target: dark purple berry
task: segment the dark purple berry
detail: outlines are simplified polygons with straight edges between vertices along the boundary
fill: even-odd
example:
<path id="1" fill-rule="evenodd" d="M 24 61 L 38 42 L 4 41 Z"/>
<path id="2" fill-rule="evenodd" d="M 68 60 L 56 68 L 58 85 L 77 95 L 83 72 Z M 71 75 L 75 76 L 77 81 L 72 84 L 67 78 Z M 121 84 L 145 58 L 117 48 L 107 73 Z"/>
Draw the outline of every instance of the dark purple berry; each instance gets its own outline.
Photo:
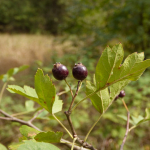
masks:
<path id="1" fill-rule="evenodd" d="M 74 69 L 73 67 L 72 73 L 75 79 L 79 80 L 83 80 L 87 77 L 88 73 L 87 68 L 81 63 L 77 63 L 79 64 L 75 64 Z"/>
<path id="2" fill-rule="evenodd" d="M 69 72 L 66 66 L 65 66 L 60 63 L 56 63 L 55 65 L 54 63 L 54 66 L 52 70 L 53 75 L 55 78 L 55 79 L 59 80 L 63 80 L 64 79 L 68 76 Z"/>
<path id="3" fill-rule="evenodd" d="M 114 100 L 116 101 L 119 97 L 119 95 L 117 95 Z"/>
<path id="4" fill-rule="evenodd" d="M 119 95 L 119 97 L 123 98 L 125 96 L 125 92 L 126 91 L 122 90 Z"/>

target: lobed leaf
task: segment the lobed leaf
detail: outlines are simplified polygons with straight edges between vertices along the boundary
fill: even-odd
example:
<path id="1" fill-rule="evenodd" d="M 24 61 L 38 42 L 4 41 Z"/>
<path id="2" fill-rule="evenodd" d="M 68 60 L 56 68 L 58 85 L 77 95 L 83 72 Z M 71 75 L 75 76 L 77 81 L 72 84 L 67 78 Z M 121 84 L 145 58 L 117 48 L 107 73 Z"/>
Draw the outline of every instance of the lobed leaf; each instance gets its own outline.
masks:
<path id="1" fill-rule="evenodd" d="M 40 102 L 43 107 L 46 108 L 52 115 L 52 109 L 55 99 L 56 91 L 54 86 L 48 75 L 45 75 L 44 77 L 43 71 L 40 69 L 38 69 L 36 74 L 35 76 L 35 80 L 34 85 L 35 83 L 35 89 L 38 96 Z"/>
<path id="2" fill-rule="evenodd" d="M 137 117 L 133 117 L 135 116 L 129 115 L 131 116 L 130 121 L 130 122 L 133 126 L 131 128 L 135 127 L 134 128 L 141 124 L 142 123 L 149 121 L 150 121 L 150 115 L 149 117 L 150 112 L 148 108 L 146 108 L 145 111 L 145 117 L 144 117 L 140 115 Z M 127 121 L 127 116 L 122 115 L 118 115 L 118 117 L 122 118 L 123 120 Z"/>
<path id="3" fill-rule="evenodd" d="M 99 95 L 97 93 L 95 94 L 91 96 L 90 95 L 90 100 L 91 100 L 93 105 L 98 112 L 102 113 L 103 112 L 102 101 Z M 89 81 L 86 81 L 86 95 L 88 95 L 95 92 L 96 90 L 96 88 L 94 84 Z"/>
<path id="4" fill-rule="evenodd" d="M 63 104 L 62 100 L 59 100 L 58 96 L 56 94 L 55 88 L 53 84 L 48 75 L 45 75 L 44 77 L 43 71 L 40 69 L 39 68 L 35 76 L 35 89 L 34 89 L 30 87 L 25 85 L 23 89 L 22 87 L 15 85 L 8 85 L 8 86 L 7 90 L 12 93 L 16 93 L 25 97 L 36 102 L 46 109 L 46 110 L 52 114 L 56 113 L 62 110 L 62 106 Z M 33 104 L 30 100 L 29 105 L 26 101 L 26 108 L 31 111 L 32 108 L 33 110 Z"/>
<path id="5" fill-rule="evenodd" d="M 100 58 L 96 67 L 95 76 L 93 79 L 94 84 L 89 82 L 86 82 L 86 92 L 87 96 L 93 93 L 93 94 L 90 98 L 92 102 L 93 105 L 98 112 L 102 113 L 108 109 L 108 108 L 112 103 L 115 98 L 124 87 L 132 81 L 134 81 L 138 79 L 142 74 L 146 68 L 150 66 L 150 59 L 148 60 L 143 61 L 144 57 L 144 53 L 134 53 L 128 56 L 125 60 L 123 64 L 123 66 L 121 63 L 123 59 L 124 53 L 122 46 L 122 44 L 118 44 L 113 47 L 114 48 L 107 47 L 103 52 Z M 108 86 L 109 87 L 109 91 L 111 92 L 108 92 Z"/>
<path id="6" fill-rule="evenodd" d="M 30 112 L 30 111 L 34 111 L 35 110 L 34 106 L 34 102 L 30 100 L 28 100 L 25 102 L 25 106 L 26 110 Z"/>
<path id="7" fill-rule="evenodd" d="M 33 140 L 29 140 L 27 141 L 23 141 L 25 142 L 16 149 L 19 150 L 60 150 L 60 149 L 53 145 L 49 143 L 39 142 L 37 142 Z"/>
<path id="8" fill-rule="evenodd" d="M 106 48 L 103 52 L 100 58 L 96 67 L 95 75 L 96 81 L 97 89 L 101 89 L 102 88 L 108 83 L 110 78 L 113 74 L 115 70 L 113 69 L 115 68 L 119 68 L 120 65 L 123 59 L 124 53 L 123 48 L 122 50 L 122 45 L 120 44 L 116 44 L 118 45 L 115 45 L 112 49 L 109 47 Z"/>
<path id="9" fill-rule="evenodd" d="M 34 138 L 34 136 L 36 136 L 40 131 L 37 130 L 31 127 L 24 125 L 22 125 L 19 130 L 20 130 L 20 132 L 24 137 L 29 138 Z"/>
<path id="10" fill-rule="evenodd" d="M 56 94 L 54 105 L 53 103 L 52 112 L 54 114 L 61 111 L 62 109 L 63 104 L 62 100 L 59 100 L 59 98 Z"/>
<path id="11" fill-rule="evenodd" d="M 12 68 L 7 71 L 7 73 L 0 76 L 0 79 L 4 81 L 2 82 L 8 82 L 9 80 L 13 81 L 14 79 L 12 76 L 28 68 L 30 66 L 24 65 L 20 67 L 18 67 Z"/>
<path id="12" fill-rule="evenodd" d="M 36 93 L 35 89 L 32 88 L 28 86 L 24 86 L 24 88 L 21 87 L 17 85 L 8 85 L 8 86 L 7 90 L 12 93 L 16 93 L 25 97 L 36 102 L 40 104 L 40 102 Z"/>
<path id="13" fill-rule="evenodd" d="M 9 146 L 9 149 L 12 150 L 18 150 L 19 146 L 20 146 L 25 143 L 21 142 L 18 142 L 20 143 L 16 143 Z"/>
<path id="14" fill-rule="evenodd" d="M 63 134 L 62 132 L 55 132 L 57 133 L 50 131 L 46 132 L 42 132 L 38 134 L 34 137 L 35 140 L 39 142 L 54 143 L 60 143 L 61 138 Z"/>
<path id="15" fill-rule="evenodd" d="M 104 88 L 120 81 L 126 80 L 127 79 L 132 81 L 136 81 L 142 74 L 146 68 L 150 66 L 150 59 L 143 61 L 144 57 L 144 53 L 139 53 L 139 54 L 136 52 L 128 56 L 125 60 L 122 66 L 122 64 L 121 64 L 123 57 L 123 49 L 121 44 L 117 44 L 111 49 L 108 47 L 105 49 L 101 56 L 96 68 L 96 73 L 95 71 L 97 89 L 100 90 Z"/>

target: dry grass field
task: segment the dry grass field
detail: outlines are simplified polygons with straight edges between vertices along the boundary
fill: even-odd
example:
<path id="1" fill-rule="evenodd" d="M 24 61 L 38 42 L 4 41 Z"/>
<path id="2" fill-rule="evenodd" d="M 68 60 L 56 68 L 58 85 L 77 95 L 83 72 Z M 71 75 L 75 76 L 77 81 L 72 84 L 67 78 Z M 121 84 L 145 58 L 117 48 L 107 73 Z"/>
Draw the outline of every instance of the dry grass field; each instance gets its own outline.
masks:
<path id="1" fill-rule="evenodd" d="M 14 35 L 4 34 L 0 34 L 0 74 L 5 73 L 9 68 L 16 67 L 23 65 L 28 65 L 32 64 L 36 60 L 46 61 L 50 61 L 51 55 L 54 54 L 53 52 L 59 56 L 61 57 L 66 51 L 76 51 L 77 48 L 75 47 L 71 41 L 72 40 L 65 40 L 65 42 L 62 42 L 62 37 L 56 37 L 44 35 L 34 35 L 20 34 Z"/>

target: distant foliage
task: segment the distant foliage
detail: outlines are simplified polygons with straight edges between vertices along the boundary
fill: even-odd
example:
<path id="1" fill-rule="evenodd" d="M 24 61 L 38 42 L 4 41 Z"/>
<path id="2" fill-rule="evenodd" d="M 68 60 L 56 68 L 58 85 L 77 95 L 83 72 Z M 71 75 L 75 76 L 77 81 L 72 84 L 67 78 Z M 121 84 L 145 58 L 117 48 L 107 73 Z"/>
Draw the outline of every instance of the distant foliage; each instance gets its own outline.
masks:
<path id="1" fill-rule="evenodd" d="M 62 2 L 61 4 L 59 0 L 46 0 L 42 1 L 28 0 L 24 0 L 20 1 L 16 0 L 1 0 L 0 3 L 0 32 L 18 32 L 33 33 L 42 32 L 42 33 L 46 31 L 50 33 L 56 34 L 59 30 L 59 25 L 61 21 L 62 23 L 63 18 L 62 15 L 64 14 L 65 8 L 63 3 Z"/>
<path id="2" fill-rule="evenodd" d="M 85 36 L 84 40 L 89 39 L 91 40 L 87 41 L 87 46 L 82 49 L 88 51 L 95 49 L 99 46 L 106 46 L 110 41 L 112 45 L 114 45 L 113 40 L 116 40 L 124 43 L 124 47 L 131 52 L 137 51 L 139 52 L 144 51 L 147 58 L 150 54 L 150 5 L 150 1 L 146 0 L 121 0 L 123 1 L 117 0 L 116 1 L 110 0 L 102 0 L 100 1 L 96 0 L 92 1 L 86 0 L 85 1 L 77 0 L 68 1 L 62 0 L 45 0 L 41 1 L 31 0 L 24 0 L 20 1 L 16 0 L 0 0 L 0 32 L 9 32 L 42 33 L 63 34 L 63 33 L 74 34 L 80 37 L 84 35 Z M 96 52 L 96 56 L 89 53 L 91 52 L 86 53 L 88 57 L 97 57 L 97 50 Z"/>

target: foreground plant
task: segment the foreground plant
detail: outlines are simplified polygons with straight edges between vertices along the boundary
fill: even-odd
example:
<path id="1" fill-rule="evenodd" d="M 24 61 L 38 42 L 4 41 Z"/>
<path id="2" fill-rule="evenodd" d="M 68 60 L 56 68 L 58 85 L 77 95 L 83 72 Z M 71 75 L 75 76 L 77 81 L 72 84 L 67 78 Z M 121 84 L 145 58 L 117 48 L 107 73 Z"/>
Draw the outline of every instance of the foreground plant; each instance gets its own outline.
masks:
<path id="1" fill-rule="evenodd" d="M 44 132 L 39 129 L 32 124 L 32 121 L 38 116 L 36 115 L 27 122 L 23 122 L 12 116 L 0 110 L 0 112 L 14 121 L 30 126 L 31 127 L 23 126 L 20 129 L 20 131 L 23 136 L 21 142 L 16 145 L 9 146 L 13 150 L 23 150 L 27 147 L 31 147 L 34 150 L 35 145 L 37 149 L 44 150 L 50 149 L 51 150 L 58 150 L 60 149 L 49 143 L 62 143 L 68 146 L 72 149 L 81 150 L 81 146 L 83 150 L 89 149 L 96 150 L 91 144 L 86 142 L 90 134 L 95 126 L 111 105 L 116 98 L 122 98 L 125 96 L 124 87 L 132 81 L 136 81 L 142 75 L 146 68 L 150 66 L 150 60 L 144 60 L 144 53 L 134 53 L 128 56 L 125 60 L 123 64 L 121 64 L 124 56 L 124 52 L 121 44 L 116 44 L 113 48 L 107 47 L 103 52 L 97 64 L 95 73 L 93 77 L 93 82 L 89 81 L 86 81 L 86 97 L 81 100 L 76 104 L 74 106 L 75 99 L 80 89 L 81 85 L 83 81 L 87 75 L 87 71 L 85 66 L 80 63 L 76 65 L 73 69 L 73 75 L 78 81 L 76 91 L 74 94 L 72 90 L 66 79 L 68 74 L 65 68 L 65 76 L 60 77 L 62 70 L 62 65 L 58 63 L 59 64 L 54 65 L 55 73 L 53 72 L 54 77 L 59 80 L 64 80 L 68 86 L 70 90 L 72 98 L 70 105 L 67 111 L 64 112 L 68 121 L 70 127 L 70 131 L 65 127 L 61 121 L 57 118 L 55 114 L 61 111 L 63 104 L 61 99 L 60 101 L 57 93 L 56 95 L 56 90 L 53 84 L 48 75 L 44 75 L 42 70 L 38 69 L 35 76 L 35 82 L 34 80 L 35 89 L 28 86 L 21 87 L 16 85 L 9 85 L 7 89 L 11 92 L 19 94 L 25 97 L 38 103 L 42 107 L 40 111 L 44 109 L 54 117 L 58 122 L 66 131 L 70 137 L 72 141 L 67 141 L 62 138 L 63 134 L 62 132 L 51 132 L 53 131 Z M 75 129 L 71 119 L 71 113 L 77 109 L 79 105 L 88 98 L 90 99 L 94 107 L 100 114 L 97 120 L 89 130 L 86 135 L 84 139 L 80 139 Z M 129 123 L 130 115 L 129 110 L 124 100 L 122 99 L 123 104 L 127 111 L 127 126 L 125 136 L 121 145 L 120 150 L 122 150 L 126 140 L 128 133 L 139 124 L 146 121 L 150 119 L 148 109 L 146 112 L 146 117 L 142 119 L 130 128 L 129 127 Z M 59 66 L 61 71 L 57 74 L 56 72 L 59 71 Z M 42 112 L 37 112 L 38 114 Z"/>

